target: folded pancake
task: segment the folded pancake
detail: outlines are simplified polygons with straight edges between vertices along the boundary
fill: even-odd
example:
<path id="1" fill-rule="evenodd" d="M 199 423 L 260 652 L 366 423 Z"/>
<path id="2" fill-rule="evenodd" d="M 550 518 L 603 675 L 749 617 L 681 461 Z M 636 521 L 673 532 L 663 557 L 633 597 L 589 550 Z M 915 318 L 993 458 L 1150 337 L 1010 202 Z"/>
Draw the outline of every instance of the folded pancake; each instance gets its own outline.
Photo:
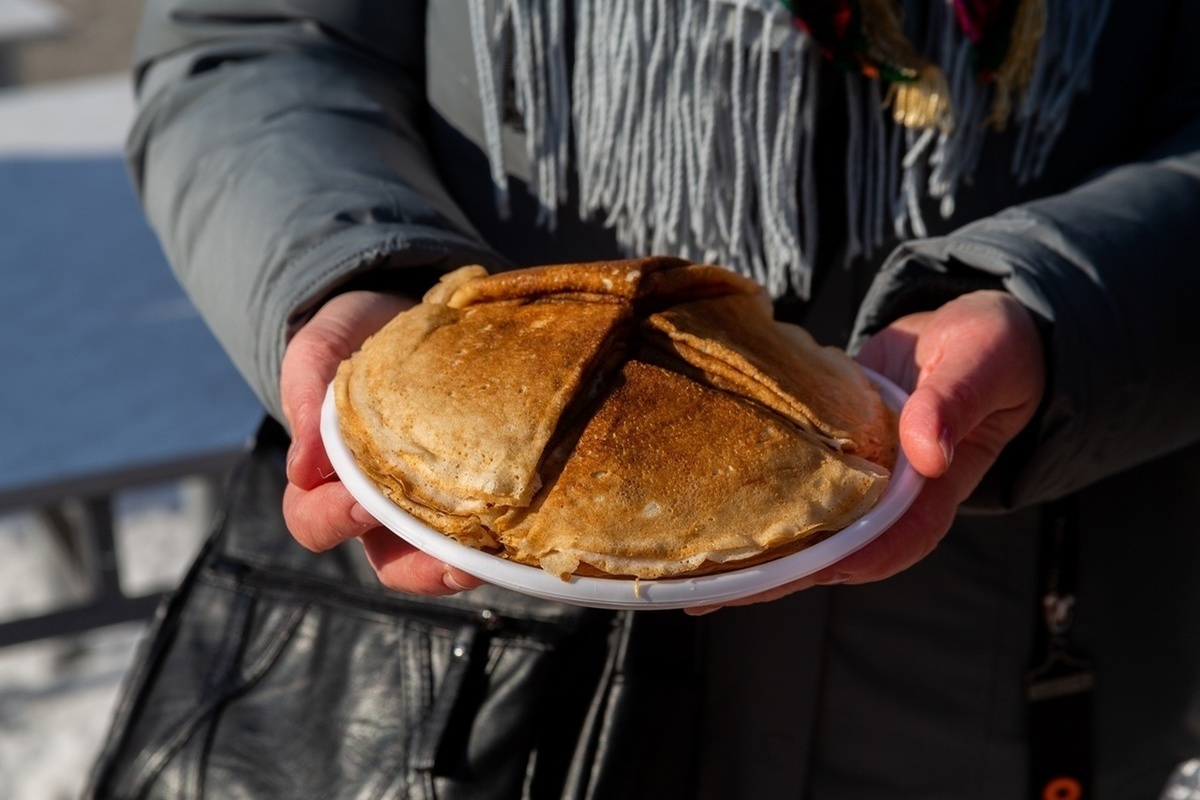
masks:
<path id="1" fill-rule="evenodd" d="M 561 471 L 522 523 L 499 535 L 511 558 L 566 577 L 587 565 L 608 574 L 650 579 L 693 573 L 709 564 L 740 562 L 841 529 L 870 509 L 887 485 L 889 471 L 866 461 L 833 452 L 769 411 L 665 369 L 633 360 L 626 363 L 616 384 L 590 418 Z"/>
<path id="2" fill-rule="evenodd" d="M 514 300 L 527 300 L 552 296 L 570 296 L 593 301 L 603 301 L 607 298 L 629 301 L 638 296 L 645 276 L 660 270 L 672 270 L 689 265 L 683 260 L 664 257 L 542 266 L 500 273 L 466 281 L 456 286 L 444 302 L 452 307 L 461 308 L 478 304 Z"/>
<path id="3" fill-rule="evenodd" d="M 695 264 L 671 257 L 647 258 L 535 267 L 490 275 L 477 268 L 464 279 L 452 278 L 449 286 L 437 289 L 436 301 L 457 308 L 504 301 L 559 298 L 585 302 L 634 301 L 652 307 L 732 294 L 755 295 L 769 312 L 770 302 L 761 286 L 749 279 L 718 266 Z"/>
<path id="4" fill-rule="evenodd" d="M 797 326 L 779 322 L 761 309 L 759 297 L 751 295 L 729 295 L 676 305 L 649 316 L 643 324 L 649 344 L 669 351 L 696 368 L 695 378 L 762 403 L 841 452 L 858 455 L 880 464 L 890 464 L 894 457 L 889 417 L 880 395 L 873 389 L 860 366 L 840 349 L 819 345 L 808 332 Z"/>
<path id="5" fill-rule="evenodd" d="M 343 437 L 363 470 L 398 506 L 448 537 L 563 576 L 577 574 L 651 578 L 704 574 L 790 553 L 848 525 L 872 507 L 887 485 L 895 444 L 894 421 L 860 368 L 841 351 L 820 347 L 803 329 L 774 322 L 770 301 L 759 285 L 721 268 L 666 257 L 542 267 L 490 275 L 480 267 L 464 267 L 444 277 L 418 305 L 383 326 L 337 373 L 333 390 Z"/>
<path id="6" fill-rule="evenodd" d="M 752 280 L 715 265 L 684 263 L 678 266 L 650 271 L 644 276 L 638 289 L 639 306 L 650 311 L 669 305 L 707 298 L 737 295 L 754 297 L 760 307 L 760 313 L 773 314 L 771 302 L 763 287 Z"/>
<path id="7" fill-rule="evenodd" d="M 335 397 L 347 444 L 370 476 L 436 512 L 460 516 L 488 516 L 507 506 L 526 506 L 541 484 L 537 468 L 548 442 L 571 402 L 588 396 L 593 378 L 618 354 L 624 340 L 619 334 L 632 314 L 629 304 L 534 302 L 519 304 L 486 304 L 462 309 L 426 302 L 394 318 L 371 338 L 354 358 L 342 363 L 336 379 Z"/>

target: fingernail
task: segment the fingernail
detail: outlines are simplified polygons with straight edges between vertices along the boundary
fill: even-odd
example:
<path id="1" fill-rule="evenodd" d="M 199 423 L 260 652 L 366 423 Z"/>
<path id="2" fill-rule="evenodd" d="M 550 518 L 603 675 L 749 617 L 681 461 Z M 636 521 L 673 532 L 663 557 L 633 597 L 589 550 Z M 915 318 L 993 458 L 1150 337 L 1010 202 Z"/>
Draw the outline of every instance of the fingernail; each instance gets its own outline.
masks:
<path id="1" fill-rule="evenodd" d="M 373 527 L 379 524 L 377 520 L 360 504 L 356 502 L 351 508 L 349 513 L 351 518 L 356 522 L 365 527 Z"/>
<path id="2" fill-rule="evenodd" d="M 469 587 L 463 585 L 457 581 L 454 575 L 451 571 L 448 570 L 443 573 L 443 584 L 448 588 L 455 592 L 467 591 Z"/>
<path id="3" fill-rule="evenodd" d="M 816 585 L 821 585 L 825 586 L 845 584 L 851 577 L 848 573 L 836 573 L 829 576 L 814 579 L 813 582 Z"/>
<path id="4" fill-rule="evenodd" d="M 288 476 L 289 481 L 293 482 L 291 473 L 293 464 L 298 456 L 298 448 L 295 442 L 292 442 L 289 446 L 286 457 L 286 464 L 285 471 Z"/>
<path id="5" fill-rule="evenodd" d="M 952 462 L 954 449 L 954 440 L 951 432 L 948 428 L 943 427 L 939 436 L 938 443 L 943 454 L 946 468 L 948 470 Z"/>

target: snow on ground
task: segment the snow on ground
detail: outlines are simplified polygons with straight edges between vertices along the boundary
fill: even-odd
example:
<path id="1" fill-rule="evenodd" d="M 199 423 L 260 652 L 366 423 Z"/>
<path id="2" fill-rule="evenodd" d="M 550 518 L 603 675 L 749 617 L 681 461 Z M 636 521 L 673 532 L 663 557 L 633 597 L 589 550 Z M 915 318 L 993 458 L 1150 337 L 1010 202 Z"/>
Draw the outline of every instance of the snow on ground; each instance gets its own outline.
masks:
<path id="1" fill-rule="evenodd" d="M 0 649 L 0 798 L 7 800 L 72 800 L 78 798 L 106 734 L 122 682 L 145 626 L 139 622 L 99 628 L 78 636 L 42 640 Z M 206 482 L 190 481 L 124 493 L 117 500 L 118 521 L 116 535 L 125 592 L 136 594 L 168 588 L 179 580 L 208 529 L 210 498 Z M 85 595 L 67 557 L 37 512 L 0 514 L 0 620 L 26 617 L 81 600 Z"/>

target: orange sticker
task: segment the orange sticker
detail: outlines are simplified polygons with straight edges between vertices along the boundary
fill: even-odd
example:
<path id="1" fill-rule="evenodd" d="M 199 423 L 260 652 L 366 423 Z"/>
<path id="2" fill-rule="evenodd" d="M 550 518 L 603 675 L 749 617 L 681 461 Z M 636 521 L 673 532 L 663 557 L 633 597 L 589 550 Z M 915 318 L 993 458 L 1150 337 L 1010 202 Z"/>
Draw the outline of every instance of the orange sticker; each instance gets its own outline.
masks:
<path id="1" fill-rule="evenodd" d="M 1082 786 L 1079 781 L 1073 778 L 1064 776 L 1053 779 L 1045 785 L 1042 796 L 1043 800 L 1081 800 L 1083 795 Z"/>

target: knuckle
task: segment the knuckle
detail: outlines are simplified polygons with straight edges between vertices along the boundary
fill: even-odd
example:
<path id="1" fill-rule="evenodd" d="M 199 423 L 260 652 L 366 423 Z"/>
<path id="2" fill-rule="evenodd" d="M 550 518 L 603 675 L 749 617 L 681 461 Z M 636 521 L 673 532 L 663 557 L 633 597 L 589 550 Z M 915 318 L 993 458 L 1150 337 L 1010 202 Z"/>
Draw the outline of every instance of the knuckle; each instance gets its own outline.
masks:
<path id="1" fill-rule="evenodd" d="M 964 412 L 967 417 L 977 415 L 982 408 L 984 399 L 976 387 L 968 381 L 958 380 L 948 383 L 942 387 L 941 393 L 944 401 L 949 409 L 956 412 L 956 417 Z"/>
<path id="2" fill-rule="evenodd" d="M 290 484 L 285 490 L 283 504 L 283 514 L 286 526 L 294 539 L 301 545 L 312 552 L 324 552 L 341 543 L 347 536 L 343 534 L 337 520 L 336 505 L 321 495 L 328 494 L 315 491 L 305 491 Z"/>

